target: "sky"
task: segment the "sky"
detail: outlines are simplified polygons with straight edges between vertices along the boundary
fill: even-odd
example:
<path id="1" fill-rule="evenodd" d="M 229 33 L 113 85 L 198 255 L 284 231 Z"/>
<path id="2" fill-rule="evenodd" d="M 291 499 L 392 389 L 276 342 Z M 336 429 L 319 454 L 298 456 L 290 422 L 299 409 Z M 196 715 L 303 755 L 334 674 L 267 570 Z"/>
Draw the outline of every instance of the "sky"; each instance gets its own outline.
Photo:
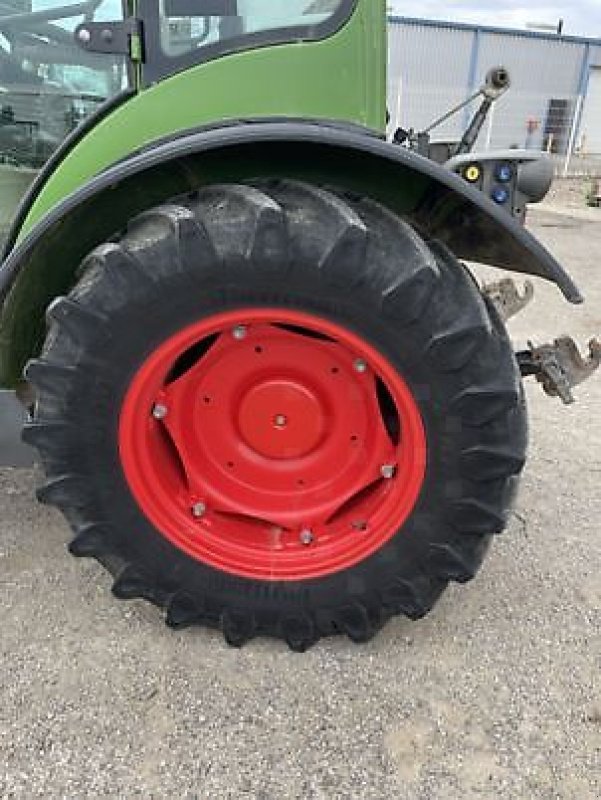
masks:
<path id="1" fill-rule="evenodd" d="M 564 19 L 564 33 L 592 37 L 601 37 L 601 0 L 387 0 L 389 6 L 394 12 L 405 16 L 479 23 L 493 26 L 525 28 L 528 23 L 543 23 L 555 26 L 560 19 Z M 52 6 L 59 5 L 58 0 L 33 0 L 36 7 Z M 108 7 L 112 2 L 120 6 L 119 0 L 104 0 L 104 5 Z M 65 0 L 65 4 L 72 4 L 77 0 Z"/>
<path id="2" fill-rule="evenodd" d="M 395 13 L 405 16 L 478 23 L 496 26 L 523 28 L 529 23 L 544 23 L 555 26 L 560 18 L 564 18 L 564 33 L 592 37 L 601 37 L 601 0 L 389 0 L 389 4 Z"/>

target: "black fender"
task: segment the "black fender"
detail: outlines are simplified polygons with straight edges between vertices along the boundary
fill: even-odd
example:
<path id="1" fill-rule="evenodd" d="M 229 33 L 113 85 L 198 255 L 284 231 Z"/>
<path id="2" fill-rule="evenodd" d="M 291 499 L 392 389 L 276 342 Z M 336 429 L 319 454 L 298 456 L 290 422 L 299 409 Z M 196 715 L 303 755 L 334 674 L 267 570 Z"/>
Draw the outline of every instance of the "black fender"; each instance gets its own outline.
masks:
<path id="1" fill-rule="evenodd" d="M 72 287 L 79 262 L 98 244 L 111 238 L 137 213 L 206 184 L 264 177 L 284 177 L 309 181 L 371 196 L 409 220 L 423 236 L 440 240 L 460 258 L 544 278 L 555 283 L 572 304 L 583 300 L 574 282 L 552 255 L 523 227 L 489 199 L 443 167 L 405 149 L 386 142 L 376 134 L 358 126 L 323 121 L 273 120 L 232 121 L 185 132 L 151 145 L 114 164 L 72 193 L 53 209 L 7 255 L 0 269 L 0 385 L 16 385 L 26 360 L 39 351 L 44 335 L 44 310 L 53 298 Z"/>

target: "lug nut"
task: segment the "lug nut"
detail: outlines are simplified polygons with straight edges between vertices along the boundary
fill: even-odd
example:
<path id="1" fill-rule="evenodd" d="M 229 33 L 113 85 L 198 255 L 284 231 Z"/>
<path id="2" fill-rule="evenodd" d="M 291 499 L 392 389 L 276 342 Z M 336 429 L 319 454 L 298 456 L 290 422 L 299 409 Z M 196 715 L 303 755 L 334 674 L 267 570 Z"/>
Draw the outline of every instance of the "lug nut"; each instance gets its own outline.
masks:
<path id="1" fill-rule="evenodd" d="M 303 529 L 300 533 L 300 540 L 303 545 L 307 546 L 313 543 L 314 539 L 313 532 L 309 529 Z"/>
<path id="2" fill-rule="evenodd" d="M 205 504 L 201 502 L 196 502 L 192 507 L 192 513 L 194 517 L 198 518 L 202 518 L 205 514 L 207 509 Z"/>
<path id="3" fill-rule="evenodd" d="M 247 333 L 247 327 L 243 325 L 239 325 L 234 327 L 232 331 L 232 335 L 234 339 L 238 340 L 242 340 L 246 337 Z"/>
<path id="4" fill-rule="evenodd" d="M 365 373 L 367 370 L 367 363 L 362 359 L 357 359 L 354 364 L 354 367 L 357 372 L 361 373 Z"/>
<path id="5" fill-rule="evenodd" d="M 274 420 L 275 427 L 280 428 L 280 429 L 285 427 L 286 426 L 288 421 L 286 416 L 282 414 L 277 414 Z"/>
<path id="6" fill-rule="evenodd" d="M 396 465 L 383 465 L 380 470 L 382 478 L 389 480 L 395 476 L 396 472 Z"/>
<path id="7" fill-rule="evenodd" d="M 168 410 L 166 406 L 161 404 L 155 404 L 152 410 L 152 415 L 155 419 L 160 420 L 164 419 L 168 415 Z"/>
<path id="8" fill-rule="evenodd" d="M 352 527 L 354 530 L 361 531 L 365 531 L 368 529 L 368 525 L 366 521 L 362 520 L 357 520 L 352 523 Z"/>

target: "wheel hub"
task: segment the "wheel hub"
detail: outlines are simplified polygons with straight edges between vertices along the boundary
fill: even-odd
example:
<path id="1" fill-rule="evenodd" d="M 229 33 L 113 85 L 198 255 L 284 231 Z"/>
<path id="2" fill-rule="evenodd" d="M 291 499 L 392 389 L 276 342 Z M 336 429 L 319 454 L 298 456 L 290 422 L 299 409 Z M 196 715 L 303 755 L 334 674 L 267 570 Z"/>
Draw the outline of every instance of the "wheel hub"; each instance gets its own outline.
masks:
<path id="1" fill-rule="evenodd" d="M 202 321 L 175 335 L 150 356 L 136 376 L 124 403 L 120 427 L 120 451 L 128 482 L 140 506 L 162 534 L 197 559 L 239 575 L 274 580 L 298 580 L 334 572 L 369 555 L 393 535 L 413 507 L 422 484 L 425 461 L 425 438 L 419 412 L 405 383 L 379 353 L 346 329 L 302 312 L 257 310 L 223 314 Z"/>
<path id="2" fill-rule="evenodd" d="M 317 393 L 308 386 L 293 380 L 270 379 L 259 382 L 248 390 L 241 399 L 238 415 L 238 424 L 241 436 L 245 443 L 259 454 L 269 458 L 280 459 L 300 458 L 313 450 L 322 439 L 326 428 L 326 410 Z"/>

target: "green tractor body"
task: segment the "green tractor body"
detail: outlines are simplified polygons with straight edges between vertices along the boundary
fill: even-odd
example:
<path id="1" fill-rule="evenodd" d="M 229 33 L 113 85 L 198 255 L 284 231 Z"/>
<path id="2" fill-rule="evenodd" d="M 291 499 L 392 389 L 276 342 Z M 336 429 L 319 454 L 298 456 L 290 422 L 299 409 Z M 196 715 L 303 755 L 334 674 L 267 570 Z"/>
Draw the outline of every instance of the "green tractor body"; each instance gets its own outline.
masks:
<path id="1" fill-rule="evenodd" d="M 155 0 L 0 2 L 0 235 L 4 250 L 0 276 L 0 386 L 18 393 L 32 408 L 24 439 L 38 448 L 49 479 L 39 496 L 63 509 L 75 532 L 72 553 L 97 557 L 115 577 L 114 592 L 119 597 L 143 596 L 166 609 L 169 624 L 218 624 L 233 645 L 259 632 L 283 637 L 296 650 L 341 629 L 360 642 L 395 612 L 417 617 L 427 612 L 449 580 L 468 580 L 479 566 L 492 534 L 503 528 L 524 457 L 525 427 L 518 373 L 538 374 L 551 394 L 559 391 L 536 352 L 515 359 L 497 312 L 456 259 L 465 259 L 553 280 L 571 303 L 583 300 L 567 273 L 522 226 L 526 201 L 541 193 L 531 154 L 465 154 L 443 166 L 386 139 L 386 0 Z M 215 416 L 195 418 L 197 401 Z M 121 529 L 137 513 L 126 537 Z"/>

